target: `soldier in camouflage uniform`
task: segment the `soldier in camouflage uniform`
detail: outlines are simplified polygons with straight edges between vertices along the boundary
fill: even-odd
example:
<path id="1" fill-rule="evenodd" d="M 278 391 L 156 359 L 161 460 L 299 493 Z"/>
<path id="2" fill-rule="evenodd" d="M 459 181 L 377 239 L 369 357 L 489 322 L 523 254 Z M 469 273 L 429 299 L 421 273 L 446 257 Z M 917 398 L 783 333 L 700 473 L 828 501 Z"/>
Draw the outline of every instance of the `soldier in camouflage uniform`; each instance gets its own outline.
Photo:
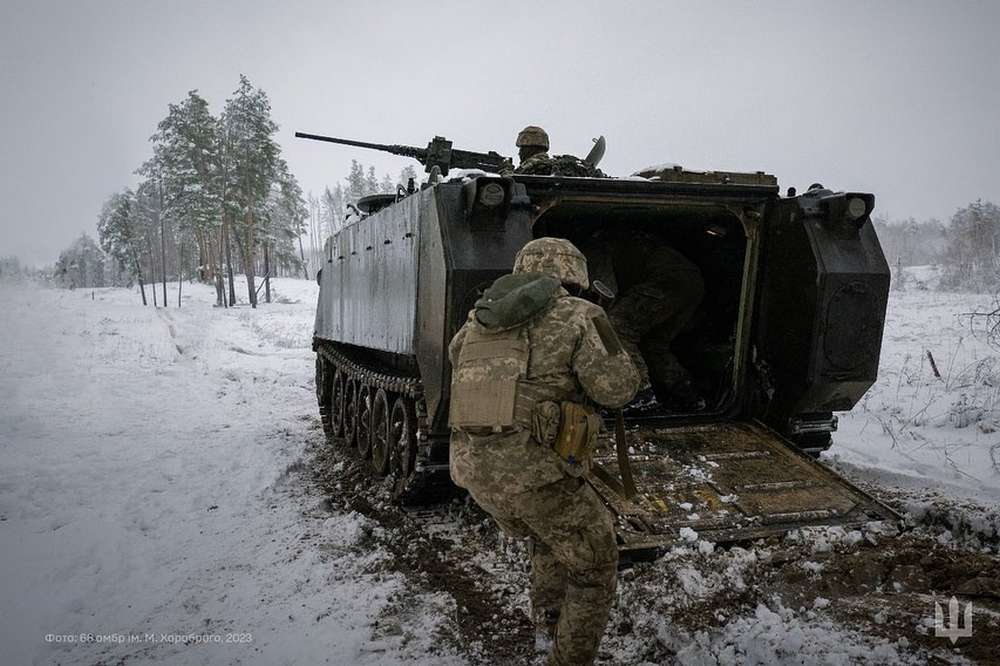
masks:
<path id="1" fill-rule="evenodd" d="M 514 173 L 538 173 L 539 169 L 544 170 L 551 159 L 548 153 L 550 144 L 548 135 L 541 127 L 529 125 L 520 131 L 515 142 L 519 152 L 519 165 Z"/>
<path id="2" fill-rule="evenodd" d="M 608 317 L 639 372 L 643 390 L 652 389 L 661 404 L 675 411 L 696 411 L 705 407 L 704 401 L 693 389 L 688 372 L 676 357 L 672 349 L 672 342 L 694 315 L 704 296 L 704 283 L 699 269 L 688 259 L 661 239 L 641 229 L 628 226 L 618 226 L 601 230 L 582 246 L 592 276 L 611 288 L 618 295 L 608 310 Z"/>
<path id="3" fill-rule="evenodd" d="M 448 347 L 453 369 L 450 415 L 453 432 L 451 447 L 451 476 L 510 535 L 531 540 L 532 585 L 531 590 L 532 616 L 538 628 L 554 638 L 549 664 L 591 664 L 606 625 L 616 588 L 617 548 L 611 517 L 594 490 L 579 477 L 589 462 L 562 459 L 552 448 L 560 429 L 560 407 L 572 403 L 617 408 L 630 401 L 638 386 L 638 376 L 601 308 L 567 292 L 589 286 L 585 258 L 568 240 L 543 238 L 528 242 L 517 255 L 513 274 L 497 280 L 480 300 Z M 599 422 L 587 436 L 595 439 Z"/>
<path id="4" fill-rule="evenodd" d="M 603 172 L 572 155 L 562 155 L 550 156 L 548 152 L 549 148 L 549 138 L 544 129 L 536 126 L 527 126 L 518 134 L 516 142 L 519 152 L 520 165 L 515 169 L 503 169 L 507 174 L 511 173 L 531 175 L 544 175 L 582 177 L 605 177 Z"/>

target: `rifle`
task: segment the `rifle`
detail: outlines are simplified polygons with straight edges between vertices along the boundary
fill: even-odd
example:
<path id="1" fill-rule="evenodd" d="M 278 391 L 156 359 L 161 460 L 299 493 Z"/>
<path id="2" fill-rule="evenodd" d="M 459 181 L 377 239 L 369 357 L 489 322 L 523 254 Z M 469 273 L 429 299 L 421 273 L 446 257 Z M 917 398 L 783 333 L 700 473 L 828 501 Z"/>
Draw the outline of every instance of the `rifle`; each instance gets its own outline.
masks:
<path id="1" fill-rule="evenodd" d="M 425 166 L 425 169 L 429 174 L 436 165 L 439 169 L 442 176 L 446 175 L 451 168 L 479 169 L 497 173 L 509 159 L 493 151 L 485 153 L 453 149 L 452 142 L 441 136 L 436 136 L 431 140 L 426 148 L 395 144 L 379 144 L 305 133 L 296 131 L 295 137 L 378 150 L 396 155 L 412 157 Z"/>

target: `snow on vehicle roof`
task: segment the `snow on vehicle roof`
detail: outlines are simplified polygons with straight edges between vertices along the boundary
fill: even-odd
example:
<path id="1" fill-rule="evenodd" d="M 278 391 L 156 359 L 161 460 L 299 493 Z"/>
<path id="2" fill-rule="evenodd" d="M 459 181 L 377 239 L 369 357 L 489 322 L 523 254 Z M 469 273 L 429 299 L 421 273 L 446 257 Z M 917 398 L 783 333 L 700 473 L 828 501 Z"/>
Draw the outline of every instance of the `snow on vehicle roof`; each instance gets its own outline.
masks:
<path id="1" fill-rule="evenodd" d="M 637 176 L 642 173 L 663 171 L 677 169 L 684 169 L 681 165 L 673 163 L 661 163 L 642 168 L 633 172 L 630 176 Z"/>

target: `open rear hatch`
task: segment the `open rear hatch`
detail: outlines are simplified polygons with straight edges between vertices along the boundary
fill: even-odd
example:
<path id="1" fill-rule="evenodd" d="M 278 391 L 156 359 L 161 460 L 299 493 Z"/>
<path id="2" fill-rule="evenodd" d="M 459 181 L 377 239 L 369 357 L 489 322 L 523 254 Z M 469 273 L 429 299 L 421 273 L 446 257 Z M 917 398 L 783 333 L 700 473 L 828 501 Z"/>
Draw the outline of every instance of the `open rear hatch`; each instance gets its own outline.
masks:
<path id="1" fill-rule="evenodd" d="M 603 439 L 594 460 L 594 469 L 587 479 L 615 514 L 622 555 L 636 557 L 651 556 L 693 536 L 682 528 L 691 528 L 700 539 L 721 543 L 748 540 L 782 533 L 805 526 L 832 525 L 855 527 L 876 520 L 898 520 L 893 511 L 783 440 L 778 434 L 757 422 L 727 422 L 675 427 L 642 426 L 629 432 L 628 439 L 634 453 L 630 457 L 638 496 L 627 500 L 621 484 L 613 440 Z"/>

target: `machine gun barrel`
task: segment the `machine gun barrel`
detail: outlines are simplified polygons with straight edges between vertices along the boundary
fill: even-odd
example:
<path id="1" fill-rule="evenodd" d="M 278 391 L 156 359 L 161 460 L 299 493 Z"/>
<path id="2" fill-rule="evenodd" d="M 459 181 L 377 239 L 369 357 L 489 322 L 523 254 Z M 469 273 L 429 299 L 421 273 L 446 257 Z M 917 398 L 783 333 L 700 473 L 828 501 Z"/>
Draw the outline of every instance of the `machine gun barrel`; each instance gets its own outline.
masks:
<path id="1" fill-rule="evenodd" d="M 481 153 L 456 149 L 452 149 L 452 142 L 443 137 L 435 136 L 426 148 L 394 144 L 382 144 L 358 141 L 301 132 L 295 132 L 296 137 L 382 151 L 397 155 L 409 157 L 416 159 L 425 166 L 426 171 L 431 172 L 434 166 L 438 167 L 442 175 L 447 175 L 450 168 L 480 169 L 487 171 L 499 172 L 508 158 L 495 152 Z"/>
<path id="2" fill-rule="evenodd" d="M 422 162 L 426 157 L 427 150 L 411 146 L 391 144 L 380 144 L 326 136 L 300 132 L 296 132 L 294 137 L 327 142 L 358 147 L 383 151 L 398 155 L 416 158 Z"/>

